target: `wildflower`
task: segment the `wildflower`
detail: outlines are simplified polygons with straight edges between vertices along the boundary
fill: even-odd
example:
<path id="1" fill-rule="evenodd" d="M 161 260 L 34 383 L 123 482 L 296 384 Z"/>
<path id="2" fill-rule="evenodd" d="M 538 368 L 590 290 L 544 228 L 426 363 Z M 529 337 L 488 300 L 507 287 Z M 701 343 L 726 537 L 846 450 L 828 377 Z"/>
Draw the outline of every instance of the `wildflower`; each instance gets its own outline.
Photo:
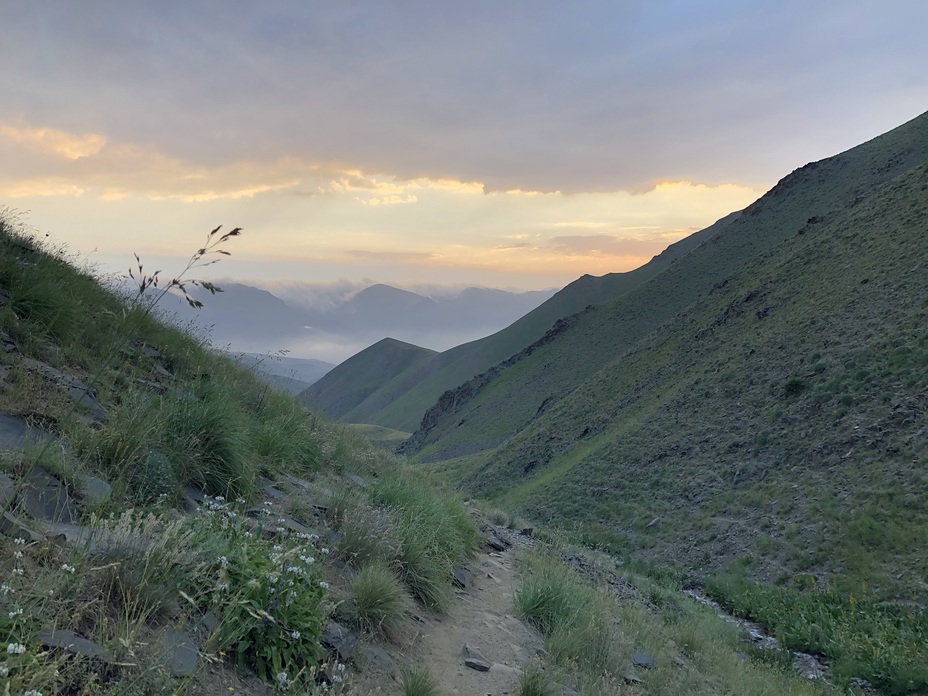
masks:
<path id="1" fill-rule="evenodd" d="M 282 546 L 280 545 L 274 545 L 272 548 L 273 551 L 278 552 L 282 551 Z"/>
<path id="2" fill-rule="evenodd" d="M 343 663 L 338 663 L 336 667 L 336 670 L 340 672 L 344 672 L 347 666 Z"/>
<path id="3" fill-rule="evenodd" d="M 295 630 L 290 633 L 292 639 L 297 640 L 301 637 L 301 633 L 299 631 Z"/>
<path id="4" fill-rule="evenodd" d="M 229 583 L 225 582 L 217 584 L 217 590 L 220 591 L 228 591 L 229 587 Z"/>
<path id="5" fill-rule="evenodd" d="M 23 557 L 23 553 L 20 551 L 18 550 L 14 552 L 14 557 L 18 559 L 24 558 Z"/>
<path id="6" fill-rule="evenodd" d="M 14 544 L 19 545 L 24 545 L 25 543 L 25 539 L 21 537 L 18 537 L 14 539 Z"/>
<path id="7" fill-rule="evenodd" d="M 22 608 L 20 608 L 9 612 L 8 614 L 8 618 L 11 619 L 15 619 L 15 617 L 23 614 L 23 612 Z"/>
<path id="8" fill-rule="evenodd" d="M 76 569 L 75 567 L 66 563 L 65 563 L 61 565 L 61 570 L 72 574 L 75 573 Z"/>
<path id="9" fill-rule="evenodd" d="M 9 672 L 9 668 L 5 666 L 0 666 L 0 678 L 8 676 Z"/>
<path id="10" fill-rule="evenodd" d="M 24 575 L 24 570 L 21 568 L 14 568 L 12 572 L 13 574 L 21 576 Z"/>
<path id="11" fill-rule="evenodd" d="M 285 686 L 288 684 L 289 680 L 288 676 L 286 672 L 283 672 L 276 674 L 275 679 L 281 686 Z"/>
<path id="12" fill-rule="evenodd" d="M 7 647 L 7 654 L 23 654 L 27 651 L 25 645 L 17 643 L 10 643 Z"/>
<path id="13" fill-rule="evenodd" d="M 222 568 L 227 568 L 229 564 L 228 560 L 226 556 L 220 556 L 218 560 L 219 563 Z"/>
<path id="14" fill-rule="evenodd" d="M 23 693 L 23 696 L 42 696 L 42 692 L 41 692 L 37 690 L 28 690 Z"/>
<path id="15" fill-rule="evenodd" d="M 342 677 L 339 675 L 333 675 L 331 679 L 333 683 L 337 684 L 342 682 Z"/>
<path id="16" fill-rule="evenodd" d="M 0 595 L 5 596 L 6 596 L 13 590 L 10 586 L 6 584 L 2 584 L 1 586 L 0 584 Z"/>
<path id="17" fill-rule="evenodd" d="M 320 582 L 319 583 L 319 587 L 323 589 L 327 589 L 330 587 L 329 583 L 325 582 L 326 581 L 322 581 Z"/>
<path id="18" fill-rule="evenodd" d="M 326 547 L 324 547 L 320 549 L 320 553 L 321 553 L 324 555 L 328 555 L 330 552 L 330 550 Z"/>

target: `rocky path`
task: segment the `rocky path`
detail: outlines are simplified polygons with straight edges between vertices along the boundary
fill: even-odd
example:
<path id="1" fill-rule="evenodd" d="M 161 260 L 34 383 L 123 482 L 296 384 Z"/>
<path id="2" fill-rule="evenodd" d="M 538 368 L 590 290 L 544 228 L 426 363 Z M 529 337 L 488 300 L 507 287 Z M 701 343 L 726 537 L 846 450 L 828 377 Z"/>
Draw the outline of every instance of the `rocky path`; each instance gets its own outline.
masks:
<path id="1" fill-rule="evenodd" d="M 404 648 L 397 650 L 396 661 L 427 668 L 438 681 L 440 692 L 445 695 L 498 696 L 518 693 L 520 674 L 536 657 L 543 644 L 541 635 L 514 616 L 513 597 L 520 584 L 515 569 L 515 553 L 531 545 L 532 539 L 511 534 L 512 548 L 505 551 L 485 550 L 466 567 L 465 587 L 456 589 L 452 607 L 447 616 L 420 616 L 411 624 Z M 391 679 L 374 665 L 353 679 L 351 694 L 403 694 L 400 678 Z"/>

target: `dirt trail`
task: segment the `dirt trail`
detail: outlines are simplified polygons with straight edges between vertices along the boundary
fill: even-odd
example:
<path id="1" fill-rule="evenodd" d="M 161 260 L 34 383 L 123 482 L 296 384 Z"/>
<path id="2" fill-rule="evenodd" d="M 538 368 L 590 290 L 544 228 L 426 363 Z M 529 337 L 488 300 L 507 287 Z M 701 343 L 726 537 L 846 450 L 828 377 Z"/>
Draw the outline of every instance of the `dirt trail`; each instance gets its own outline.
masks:
<path id="1" fill-rule="evenodd" d="M 517 694 L 521 672 L 534 660 L 543 643 L 541 635 L 515 617 L 512 598 L 520 585 L 515 570 L 514 553 L 529 546 L 533 540 L 511 534 L 512 549 L 502 552 L 482 552 L 467 567 L 472 580 L 467 588 L 456 590 L 451 610 L 447 616 L 419 616 L 417 622 L 411 622 L 411 632 L 404 647 L 392 651 L 397 662 L 426 667 L 439 682 L 440 693 L 444 695 L 479 696 Z M 403 694 L 402 684 L 398 676 L 394 679 L 373 665 L 353 680 L 351 694 Z M 465 665 L 465 644 L 471 649 L 473 657 L 488 664 L 489 671 L 479 671 Z"/>

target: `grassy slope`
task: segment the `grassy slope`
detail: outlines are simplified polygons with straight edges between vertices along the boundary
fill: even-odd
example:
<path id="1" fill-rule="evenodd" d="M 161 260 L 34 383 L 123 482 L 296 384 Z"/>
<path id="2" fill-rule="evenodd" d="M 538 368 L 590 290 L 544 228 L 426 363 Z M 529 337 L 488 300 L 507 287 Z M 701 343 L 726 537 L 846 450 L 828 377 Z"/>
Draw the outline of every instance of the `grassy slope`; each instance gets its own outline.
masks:
<path id="1" fill-rule="evenodd" d="M 580 520 L 605 534 L 616 547 L 648 549 L 654 556 L 706 571 L 742 556 L 755 576 L 787 583 L 826 580 L 846 592 L 865 593 L 879 599 L 927 597 L 928 558 L 916 540 L 928 537 L 925 413 L 928 409 L 928 245 L 928 170 L 924 164 L 870 191 L 855 203 L 793 233 L 774 254 L 758 258 L 729 279 L 725 286 L 615 360 L 494 454 L 470 479 L 470 486 L 498 494 L 507 505 L 526 506 L 541 518 Z"/>
<path id="2" fill-rule="evenodd" d="M 352 421 L 347 416 L 357 405 L 379 390 L 385 380 L 410 368 L 430 360 L 436 352 L 390 338 L 385 338 L 350 358 L 325 375 L 301 394 L 301 400 L 308 406 L 322 411 L 332 418 Z"/>
<path id="3" fill-rule="evenodd" d="M 438 610 L 451 603 L 451 568 L 471 555 L 480 541 L 479 531 L 459 496 L 432 485 L 421 471 L 411 471 L 343 426 L 332 426 L 304 410 L 294 398 L 270 389 L 231 357 L 208 348 L 203 341 L 158 322 L 143 299 L 126 300 L 104 289 L 93 275 L 72 267 L 65 254 L 49 248 L 6 218 L 0 217 L 0 335 L 9 349 L 0 352 L 0 412 L 22 416 L 58 436 L 47 444 L 0 452 L 0 473 L 16 482 L 40 466 L 53 471 L 68 489 L 94 542 L 64 544 L 28 534 L 19 524 L 40 526 L 11 500 L 0 499 L 4 519 L 0 539 L 0 637 L 9 648 L 0 662 L 0 691 L 7 693 L 86 693 L 117 694 L 206 693 L 257 690 L 256 680 L 234 673 L 233 661 L 281 687 L 281 677 L 300 693 L 343 692 L 314 685 L 319 669 L 339 673 L 334 661 L 325 662 L 319 635 L 331 615 L 360 631 L 371 625 L 370 602 L 378 606 L 377 620 L 404 621 L 413 597 Z M 167 624 L 204 640 L 198 673 L 174 680 L 162 665 L 163 649 L 155 632 Z M 96 424 L 29 360 L 42 360 L 90 385 L 107 418 Z M 93 638 L 112 659 L 108 664 L 42 648 L 41 631 L 55 627 Z M 181 515 L 176 509 L 189 485 L 238 501 L 211 500 L 195 514 Z M 350 580 L 369 563 L 382 563 L 386 585 L 362 590 Z M 83 475 L 103 477 L 113 488 L 105 501 L 80 494 Z M 308 533 L 290 534 L 277 524 L 309 524 L 327 540 Z M 362 489 L 340 474 L 346 469 L 364 475 L 368 485 Z M 379 603 L 385 590 L 398 599 L 390 610 Z M 271 495 L 262 476 L 291 495 Z M 351 519 L 355 549 L 349 550 L 345 519 Z M 199 622 L 206 610 L 216 618 L 215 628 Z"/>
<path id="4" fill-rule="evenodd" d="M 456 457 L 497 445 L 530 424 L 585 380 L 688 307 L 708 297 L 713 290 L 750 262 L 777 253 L 777 247 L 789 239 L 813 217 L 823 218 L 928 157 L 928 117 L 922 117 L 839 156 L 805 166 L 790 175 L 716 235 L 648 281 L 612 301 L 582 315 L 556 338 L 503 368 L 479 377 L 453 398 L 446 398 L 426 416 L 427 427 L 416 432 L 407 448 L 427 461 Z M 581 428 L 571 438 L 585 437 Z"/>
<path id="5" fill-rule="evenodd" d="M 600 277 L 586 275 L 567 286 L 540 306 L 506 328 L 488 337 L 462 345 L 404 366 L 397 363 L 393 372 L 381 374 L 381 383 L 372 390 L 368 390 L 366 361 L 371 359 L 370 348 L 334 369 L 329 377 L 331 384 L 338 383 L 343 407 L 336 410 L 325 407 L 327 414 L 348 422 L 377 424 L 410 433 L 419 426 L 422 416 L 443 392 L 456 387 L 481 372 L 514 354 L 542 336 L 559 319 L 581 310 L 588 305 L 602 303 L 627 292 L 655 275 L 696 246 L 722 229 L 736 217 L 736 213 L 724 218 L 708 228 L 674 244 L 639 269 L 626 273 L 615 273 Z M 323 383 L 307 392 L 307 403 L 314 405 L 329 404 L 318 396 Z M 356 385 L 359 379 L 366 385 L 360 390 Z"/>

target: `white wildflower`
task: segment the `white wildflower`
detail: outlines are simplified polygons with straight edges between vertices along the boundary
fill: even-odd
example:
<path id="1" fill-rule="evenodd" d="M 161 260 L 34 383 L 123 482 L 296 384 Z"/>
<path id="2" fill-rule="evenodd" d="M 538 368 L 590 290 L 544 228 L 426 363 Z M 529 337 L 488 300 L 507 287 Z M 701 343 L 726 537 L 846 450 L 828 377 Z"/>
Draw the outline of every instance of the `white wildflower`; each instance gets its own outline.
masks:
<path id="1" fill-rule="evenodd" d="M 19 545 L 24 545 L 25 543 L 25 539 L 21 537 L 18 537 L 14 539 L 14 544 Z"/>
<path id="2" fill-rule="evenodd" d="M 322 581 L 320 582 L 319 583 L 319 587 L 323 589 L 327 589 L 330 587 L 329 583 L 325 582 L 326 581 Z"/>
<path id="3" fill-rule="evenodd" d="M 14 556 L 16 559 L 20 559 L 23 558 L 23 553 L 20 551 L 18 550 L 14 552 Z"/>
<path id="4" fill-rule="evenodd" d="M 299 631 L 295 630 L 290 633 L 292 639 L 297 640 L 301 637 L 301 633 Z"/>
<path id="5" fill-rule="evenodd" d="M 7 654 L 24 654 L 26 651 L 26 646 L 22 644 L 16 643 L 9 643 L 7 647 Z"/>
<path id="6" fill-rule="evenodd" d="M 320 549 L 320 553 L 321 553 L 324 555 L 328 555 L 330 552 L 330 550 L 326 547 L 324 547 Z"/>
<path id="7" fill-rule="evenodd" d="M 9 672 L 9 668 L 5 666 L 0 666 L 0 678 L 2 678 L 8 676 Z"/>
<path id="8" fill-rule="evenodd" d="M 221 556 L 217 559 L 219 563 L 222 568 L 227 568 L 229 564 L 228 560 L 226 556 Z"/>
<path id="9" fill-rule="evenodd" d="M 61 570 L 69 573 L 74 574 L 76 570 L 75 566 L 65 563 L 61 565 Z"/>

